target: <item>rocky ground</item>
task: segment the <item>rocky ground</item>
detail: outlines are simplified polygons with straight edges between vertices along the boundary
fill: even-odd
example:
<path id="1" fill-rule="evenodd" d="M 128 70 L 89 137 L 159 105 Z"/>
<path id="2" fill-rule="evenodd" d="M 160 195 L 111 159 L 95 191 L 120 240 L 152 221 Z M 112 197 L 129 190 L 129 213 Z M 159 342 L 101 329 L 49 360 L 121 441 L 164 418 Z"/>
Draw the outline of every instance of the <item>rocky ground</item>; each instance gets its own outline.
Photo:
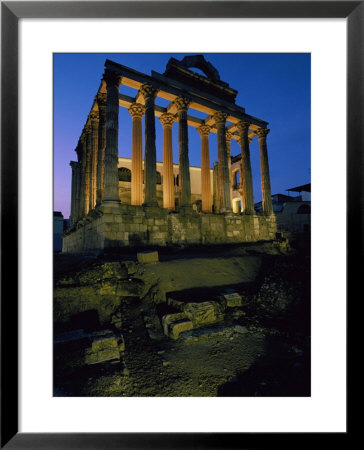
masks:
<path id="1" fill-rule="evenodd" d="M 160 253 L 160 262 L 153 264 L 137 264 L 135 254 L 112 255 L 96 257 L 57 255 L 54 260 L 55 278 L 55 303 L 54 396 L 200 396 L 310 396 L 310 262 L 307 252 L 286 253 L 278 246 L 260 246 L 236 246 L 231 248 L 181 251 Z M 242 306 L 226 308 L 222 321 L 182 333 L 177 341 L 163 335 L 162 316 L 176 312 L 171 297 L 176 303 L 218 301 L 224 292 L 235 292 L 242 296 Z M 90 349 L 96 332 L 106 329 L 117 337 L 123 336 L 123 342 L 119 341 L 120 359 L 110 359 L 98 364 L 85 364 L 85 355 Z M 103 299 L 112 312 L 108 321 L 100 321 L 90 314 L 88 302 L 92 296 Z M 83 304 L 83 314 L 67 314 L 74 302 Z M 72 302 L 66 295 L 71 292 Z"/>

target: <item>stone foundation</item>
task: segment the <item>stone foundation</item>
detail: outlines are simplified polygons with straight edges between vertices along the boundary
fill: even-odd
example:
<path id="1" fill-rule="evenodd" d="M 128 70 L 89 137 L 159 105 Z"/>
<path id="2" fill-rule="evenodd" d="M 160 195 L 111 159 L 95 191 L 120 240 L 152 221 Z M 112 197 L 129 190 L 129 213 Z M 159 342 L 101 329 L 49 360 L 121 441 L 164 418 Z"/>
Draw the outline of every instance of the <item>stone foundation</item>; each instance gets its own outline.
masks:
<path id="1" fill-rule="evenodd" d="M 194 212 L 170 212 L 165 208 L 136 206 L 121 204 L 113 204 L 109 206 L 103 206 L 91 211 L 88 215 L 65 233 L 63 237 L 63 252 L 70 253 L 126 247 L 161 246 L 175 245 L 222 244 L 252 242 L 275 239 L 276 230 L 276 216 L 223 214 L 198 214 Z"/>

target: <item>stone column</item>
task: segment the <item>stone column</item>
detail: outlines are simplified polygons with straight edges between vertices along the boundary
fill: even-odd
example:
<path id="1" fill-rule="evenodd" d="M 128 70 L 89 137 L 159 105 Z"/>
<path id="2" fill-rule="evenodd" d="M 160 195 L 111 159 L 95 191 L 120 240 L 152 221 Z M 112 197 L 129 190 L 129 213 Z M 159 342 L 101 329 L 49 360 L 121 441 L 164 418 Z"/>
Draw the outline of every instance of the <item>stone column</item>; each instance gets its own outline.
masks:
<path id="1" fill-rule="evenodd" d="M 90 198 L 91 164 L 91 127 L 89 123 L 84 127 L 84 137 L 83 142 L 84 150 L 84 203 L 85 215 L 87 215 L 90 209 Z"/>
<path id="2" fill-rule="evenodd" d="M 220 207 L 218 195 L 218 163 L 216 162 L 214 162 L 213 175 L 213 209 L 214 213 L 217 213 L 218 212 Z"/>
<path id="3" fill-rule="evenodd" d="M 231 147 L 232 133 L 228 131 L 225 132 L 226 146 L 227 151 L 228 169 L 229 176 L 230 196 L 230 204 L 232 208 L 232 192 L 233 180 L 231 166 Z"/>
<path id="4" fill-rule="evenodd" d="M 118 126 L 119 104 L 119 92 L 120 76 L 113 72 L 106 69 L 104 76 L 104 79 L 106 83 L 107 94 L 106 113 L 106 144 L 104 162 L 104 189 L 102 202 L 120 203 L 118 188 Z"/>
<path id="5" fill-rule="evenodd" d="M 197 128 L 197 132 L 198 131 L 201 137 L 201 180 L 202 202 L 202 211 L 208 213 L 212 213 L 212 205 L 211 184 L 210 167 L 209 144 L 209 135 L 211 127 L 204 124 Z"/>
<path id="6" fill-rule="evenodd" d="M 81 219 L 84 215 L 84 172 L 83 161 L 84 159 L 83 154 L 82 137 L 80 137 L 76 150 L 77 155 L 78 159 L 78 188 L 77 195 L 78 193 L 77 199 L 78 197 L 77 204 L 77 215 L 76 220 Z"/>
<path id="7" fill-rule="evenodd" d="M 70 225 L 72 226 L 75 222 L 75 218 L 76 198 L 76 167 L 77 163 L 74 161 L 70 161 L 70 165 L 72 169 L 71 188 L 71 198 L 70 219 Z"/>
<path id="8" fill-rule="evenodd" d="M 99 110 L 99 119 L 98 142 L 97 167 L 96 180 L 96 206 L 100 205 L 102 201 L 103 197 L 104 171 L 105 153 L 106 141 L 106 105 L 107 97 L 106 93 L 98 93 L 97 97 L 97 101 Z"/>
<path id="9" fill-rule="evenodd" d="M 98 148 L 99 142 L 98 138 L 99 122 L 99 115 L 98 111 L 92 111 L 91 116 L 90 114 L 91 124 L 91 174 L 90 205 L 90 209 L 94 209 L 96 205 L 96 194 L 97 174 L 98 152 Z"/>
<path id="10" fill-rule="evenodd" d="M 191 186 L 190 181 L 189 160 L 188 137 L 188 133 L 187 112 L 190 101 L 186 98 L 182 97 L 177 97 L 174 102 L 178 111 L 179 133 L 179 176 L 180 208 L 187 210 L 192 209 L 191 204 Z"/>
<path id="11" fill-rule="evenodd" d="M 75 173 L 76 177 L 75 184 L 75 199 L 74 218 L 74 223 L 76 223 L 80 218 L 80 214 L 81 186 L 81 164 L 82 163 L 78 162 L 75 165 Z"/>
<path id="12" fill-rule="evenodd" d="M 144 206 L 158 206 L 156 191 L 156 155 L 155 132 L 155 98 L 158 91 L 150 85 L 146 84 L 143 84 L 140 89 L 140 93 L 144 97 L 145 103 L 145 159 L 144 163 L 145 183 L 145 191 Z"/>
<path id="13" fill-rule="evenodd" d="M 217 129 L 218 147 L 218 160 L 219 164 L 218 175 L 218 186 L 220 201 L 220 208 L 219 212 L 225 213 L 231 211 L 230 191 L 229 180 L 228 164 L 226 143 L 225 132 L 225 125 L 227 116 L 228 115 L 222 112 L 218 112 L 213 115 Z"/>
<path id="14" fill-rule="evenodd" d="M 173 115 L 169 113 L 165 113 L 158 117 L 163 126 L 163 207 L 171 210 L 175 209 L 174 187 L 173 170 L 173 163 L 172 140 L 172 129 L 174 121 L 175 120 Z"/>
<path id="15" fill-rule="evenodd" d="M 131 205 L 142 205 L 143 201 L 143 170 L 142 166 L 143 162 L 142 151 L 142 117 L 145 110 L 144 106 L 138 103 L 133 103 L 128 110 L 132 117 L 132 156 L 131 179 Z"/>
<path id="16" fill-rule="evenodd" d="M 270 130 L 261 128 L 256 131 L 258 137 L 260 150 L 260 157 L 261 179 L 262 199 L 263 213 L 266 215 L 271 215 L 273 212 L 272 200 L 271 195 L 271 190 L 269 169 L 268 154 L 267 150 L 266 137 Z"/>
<path id="17" fill-rule="evenodd" d="M 249 127 L 249 122 L 245 121 L 240 121 L 237 125 L 239 130 L 240 136 L 239 142 L 241 147 L 241 153 L 242 157 L 241 160 L 241 187 L 240 191 L 242 199 L 242 210 L 244 214 L 255 214 L 254 206 L 253 191 L 252 174 L 250 158 L 249 141 L 248 135 Z"/>

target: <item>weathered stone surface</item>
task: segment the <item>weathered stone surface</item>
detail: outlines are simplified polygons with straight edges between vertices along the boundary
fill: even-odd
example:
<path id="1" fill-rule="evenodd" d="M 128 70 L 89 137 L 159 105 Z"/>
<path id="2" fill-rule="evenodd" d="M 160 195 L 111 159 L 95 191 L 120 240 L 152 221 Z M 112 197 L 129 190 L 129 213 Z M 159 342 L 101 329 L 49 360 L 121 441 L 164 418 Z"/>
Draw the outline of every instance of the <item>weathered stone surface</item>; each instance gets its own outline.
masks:
<path id="1" fill-rule="evenodd" d="M 169 314 L 168 314 L 162 317 L 162 321 L 163 331 L 166 336 L 170 335 L 169 334 L 169 326 L 170 324 L 179 320 L 183 320 L 186 319 L 186 315 L 182 312 L 183 313 Z"/>
<path id="2" fill-rule="evenodd" d="M 118 348 L 107 348 L 102 350 L 94 352 L 92 349 L 87 349 L 85 353 L 85 363 L 89 365 L 94 364 L 110 361 L 116 360 L 120 360 L 120 353 Z"/>
<path id="3" fill-rule="evenodd" d="M 97 351 L 110 348 L 115 348 L 118 346 L 118 342 L 116 337 L 114 335 L 110 334 L 110 335 L 103 337 L 99 337 L 93 340 L 92 345 L 92 351 L 96 352 Z"/>
<path id="4" fill-rule="evenodd" d="M 91 348 L 86 349 L 85 354 L 85 364 L 95 364 L 104 362 L 109 361 L 120 360 L 120 351 L 125 351 L 125 345 L 122 335 L 119 339 L 109 330 L 104 330 L 97 332 L 93 333 L 92 338 L 93 338 Z"/>
<path id="5" fill-rule="evenodd" d="M 158 251 L 150 251 L 148 252 L 141 252 L 137 253 L 137 258 L 140 263 L 145 263 L 143 264 L 159 262 Z"/>
<path id="6" fill-rule="evenodd" d="M 208 214 L 192 216 L 181 211 L 179 213 L 167 214 L 167 209 L 157 208 L 143 208 L 132 205 L 119 205 L 117 209 L 113 209 L 108 213 L 99 216 L 89 217 L 83 222 L 78 222 L 77 227 L 66 232 L 63 241 L 63 252 L 69 253 L 90 250 L 101 250 L 112 247 L 141 245 L 145 246 L 156 245 L 164 246 L 170 244 L 208 244 L 257 241 L 274 239 L 277 227 L 275 216 L 265 216 L 247 215 L 238 217 L 221 215 Z M 120 210 L 121 206 L 126 207 L 125 211 Z"/>
<path id="7" fill-rule="evenodd" d="M 193 329 L 193 322 L 187 319 L 182 320 L 172 323 L 169 327 L 169 335 L 171 338 L 177 340 L 181 332 L 183 332 L 188 331 Z"/>
<path id="8" fill-rule="evenodd" d="M 223 319 L 223 316 L 220 305 L 216 302 L 204 302 L 200 303 L 187 303 L 184 309 L 184 312 L 189 319 L 193 322 L 194 326 L 198 326 L 206 324 L 211 324 Z"/>
<path id="9" fill-rule="evenodd" d="M 236 293 L 225 294 L 222 296 L 225 301 L 226 301 L 226 306 L 229 307 L 238 307 L 242 306 L 242 298 L 239 294 L 235 292 Z"/>

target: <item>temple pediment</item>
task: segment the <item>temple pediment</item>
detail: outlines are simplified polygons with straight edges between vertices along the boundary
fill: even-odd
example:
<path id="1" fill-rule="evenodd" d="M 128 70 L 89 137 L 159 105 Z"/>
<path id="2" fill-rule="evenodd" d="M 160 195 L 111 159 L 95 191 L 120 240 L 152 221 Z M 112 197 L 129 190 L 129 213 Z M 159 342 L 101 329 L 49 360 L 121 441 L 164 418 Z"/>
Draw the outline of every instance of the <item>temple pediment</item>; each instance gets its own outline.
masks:
<path id="1" fill-rule="evenodd" d="M 182 83 L 187 87 L 189 86 L 194 89 L 197 89 L 215 96 L 228 102 L 235 104 L 235 99 L 237 95 L 237 91 L 231 88 L 228 83 L 221 81 L 219 73 L 216 68 L 201 55 L 194 55 L 190 56 L 186 56 L 180 61 L 174 58 L 170 58 L 167 64 L 164 76 Z M 201 70 L 206 75 L 204 76 L 193 71 L 191 68 L 196 68 Z"/>

